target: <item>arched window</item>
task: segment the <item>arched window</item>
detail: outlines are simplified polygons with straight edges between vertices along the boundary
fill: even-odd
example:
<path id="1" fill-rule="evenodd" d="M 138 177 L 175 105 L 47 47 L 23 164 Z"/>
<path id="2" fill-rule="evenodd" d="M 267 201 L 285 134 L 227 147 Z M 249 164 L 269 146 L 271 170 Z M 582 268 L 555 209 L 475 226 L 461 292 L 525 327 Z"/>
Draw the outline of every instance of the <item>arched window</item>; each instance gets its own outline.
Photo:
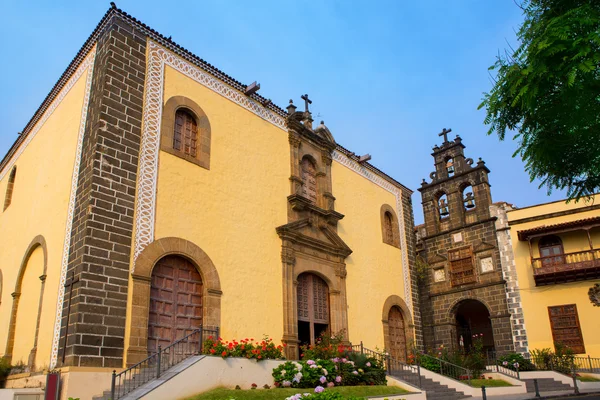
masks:
<path id="1" fill-rule="evenodd" d="M 197 154 L 198 136 L 198 129 L 196 120 L 191 113 L 184 109 L 180 109 L 176 111 L 174 132 L 173 139 L 173 148 L 184 153 L 185 154 L 195 158 Z"/>
<path id="2" fill-rule="evenodd" d="M 384 215 L 384 228 L 385 242 L 388 243 L 392 243 L 394 239 L 393 228 L 393 218 L 390 212 L 386 211 Z"/>
<path id="3" fill-rule="evenodd" d="M 6 210 L 9 206 L 11 204 L 13 191 L 14 187 L 14 183 L 16 178 L 16 166 L 14 166 L 9 176 L 7 188 L 5 198 L 4 206 L 3 210 Z"/>
<path id="4" fill-rule="evenodd" d="M 468 186 L 464 187 L 462 192 L 463 202 L 464 209 L 467 211 L 475 208 L 476 206 L 475 199 L 472 186 Z"/>
<path id="5" fill-rule="evenodd" d="M 301 168 L 303 185 L 302 188 L 302 196 L 314 203 L 316 203 L 317 199 L 316 166 L 310 157 L 306 156 L 302 158 Z"/>
<path id="6" fill-rule="evenodd" d="M 383 242 L 396 247 L 400 247 L 399 227 L 396 214 L 393 208 L 389 204 L 384 204 L 381 208 L 381 215 L 382 237 Z"/>
<path id="7" fill-rule="evenodd" d="M 453 177 L 455 173 L 454 162 L 453 158 L 447 158 L 446 161 L 446 169 L 448 177 Z"/>
<path id="8" fill-rule="evenodd" d="M 444 192 L 438 199 L 438 206 L 439 216 L 440 220 L 444 220 L 449 217 L 449 210 L 447 196 Z"/>
<path id="9" fill-rule="evenodd" d="M 539 249 L 542 265 L 543 267 L 557 265 L 561 265 L 565 263 L 564 256 L 564 250 L 562 242 L 559 236 L 551 235 L 542 237 L 539 242 Z"/>

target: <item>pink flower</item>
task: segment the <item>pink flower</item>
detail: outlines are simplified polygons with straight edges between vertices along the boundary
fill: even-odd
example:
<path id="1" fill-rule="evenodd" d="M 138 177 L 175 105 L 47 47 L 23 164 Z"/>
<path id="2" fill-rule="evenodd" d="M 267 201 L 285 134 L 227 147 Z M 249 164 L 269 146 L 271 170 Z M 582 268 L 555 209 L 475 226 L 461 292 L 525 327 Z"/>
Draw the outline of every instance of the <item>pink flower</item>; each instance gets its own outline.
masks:
<path id="1" fill-rule="evenodd" d="M 330 388 L 335 386 L 334 382 L 329 382 L 328 384 L 327 382 L 327 387 Z"/>
<path id="2" fill-rule="evenodd" d="M 369 362 L 367 362 L 366 365 L 367 367 L 371 367 L 371 363 Z"/>
<path id="3" fill-rule="evenodd" d="M 315 363 L 316 362 L 312 360 L 308 360 L 307 363 L 309 365 L 314 365 Z"/>
<path id="4" fill-rule="evenodd" d="M 325 376 L 321 376 L 320 379 L 319 379 L 322 384 L 325 384 L 327 380 Z"/>
<path id="5" fill-rule="evenodd" d="M 317 386 L 314 391 L 316 393 L 320 393 L 324 391 L 324 388 L 321 386 Z"/>
<path id="6" fill-rule="evenodd" d="M 358 375 L 358 371 L 353 371 L 352 374 L 357 375 Z"/>
<path id="7" fill-rule="evenodd" d="M 341 383 L 342 379 L 341 376 L 336 376 L 335 380 L 337 383 Z"/>

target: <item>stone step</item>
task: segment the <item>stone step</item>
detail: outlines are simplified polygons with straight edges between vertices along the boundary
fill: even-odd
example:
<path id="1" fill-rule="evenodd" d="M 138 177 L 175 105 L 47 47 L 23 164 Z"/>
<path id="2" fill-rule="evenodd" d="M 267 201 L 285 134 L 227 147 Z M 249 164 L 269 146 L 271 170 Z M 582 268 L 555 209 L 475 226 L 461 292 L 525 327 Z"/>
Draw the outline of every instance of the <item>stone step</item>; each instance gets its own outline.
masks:
<path id="1" fill-rule="evenodd" d="M 457 400 L 467 398 L 472 396 L 467 396 L 462 392 L 457 391 L 431 379 L 427 378 L 421 376 L 421 387 L 426 393 L 427 400 Z M 398 379 L 406 381 L 409 383 L 418 379 L 418 375 L 416 373 L 412 374 L 403 373 L 404 377 L 399 374 L 391 374 Z M 406 379 L 407 375 L 411 377 L 410 381 Z"/>
<path id="2" fill-rule="evenodd" d="M 568 390 L 572 389 L 572 386 L 561 382 L 551 378 L 538 378 L 538 388 L 540 392 L 557 391 L 561 391 Z M 535 387 L 533 379 L 522 379 L 526 384 L 527 393 L 531 393 L 535 392 Z"/>

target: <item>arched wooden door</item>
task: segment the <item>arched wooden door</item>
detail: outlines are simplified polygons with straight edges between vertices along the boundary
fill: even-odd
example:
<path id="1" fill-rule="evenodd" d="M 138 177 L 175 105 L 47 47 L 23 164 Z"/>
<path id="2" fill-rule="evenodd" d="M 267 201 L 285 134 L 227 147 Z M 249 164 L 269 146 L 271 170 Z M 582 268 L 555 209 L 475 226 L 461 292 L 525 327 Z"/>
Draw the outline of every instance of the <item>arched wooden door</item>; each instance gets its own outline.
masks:
<path id="1" fill-rule="evenodd" d="M 315 344 L 316 340 L 321 334 L 329 329 L 329 292 L 327 283 L 323 279 L 313 274 L 305 273 L 298 276 L 297 296 L 298 308 L 298 335 L 301 345 L 308 344 Z"/>
<path id="2" fill-rule="evenodd" d="M 402 313 L 399 307 L 394 306 L 390 309 L 388 317 L 389 337 L 389 352 L 392 358 L 405 362 L 406 360 L 407 349 L 405 325 Z"/>
<path id="3" fill-rule="evenodd" d="M 178 256 L 166 256 L 157 263 L 152 271 L 148 331 L 148 349 L 149 353 L 157 351 L 158 345 L 165 347 L 202 326 L 202 282 L 201 277 L 194 265 L 185 258 Z"/>

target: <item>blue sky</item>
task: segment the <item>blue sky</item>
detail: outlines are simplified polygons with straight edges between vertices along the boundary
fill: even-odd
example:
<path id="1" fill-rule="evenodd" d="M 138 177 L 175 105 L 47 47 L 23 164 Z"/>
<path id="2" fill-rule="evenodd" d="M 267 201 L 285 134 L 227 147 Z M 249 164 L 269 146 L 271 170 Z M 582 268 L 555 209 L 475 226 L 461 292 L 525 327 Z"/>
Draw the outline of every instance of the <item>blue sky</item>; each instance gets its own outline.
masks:
<path id="1" fill-rule="evenodd" d="M 299 105 L 301 94 L 308 93 L 313 101 L 312 110 L 316 121 L 323 119 L 339 143 L 358 154 L 371 153 L 373 164 L 416 192 L 413 196 L 416 223 L 422 222 L 419 187 L 422 178 L 427 178 L 433 169 L 432 146 L 441 142 L 437 134 L 445 127 L 462 136 L 468 158 L 482 157 L 490 169 L 493 200 L 524 206 L 564 198 L 564 192 L 555 191 L 549 197 L 545 188 L 538 189 L 538 183 L 530 183 L 521 158 L 511 158 L 516 146 L 512 141 L 499 142 L 496 136 L 487 136 L 483 110 L 477 110 L 483 93 L 492 87 L 488 69 L 497 53 L 515 42 L 515 33 L 522 20 L 521 10 L 510 0 L 361 1 L 345 0 L 281 1 L 208 0 L 184 2 L 119 0 L 117 6 L 240 81 L 248 84 L 256 80 L 261 84 L 260 93 L 284 108 L 291 97 Z M 28 1 L 0 0 L 0 53 L 3 61 L 0 65 L 0 155 L 4 155 L 108 8 L 109 1 Z"/>

